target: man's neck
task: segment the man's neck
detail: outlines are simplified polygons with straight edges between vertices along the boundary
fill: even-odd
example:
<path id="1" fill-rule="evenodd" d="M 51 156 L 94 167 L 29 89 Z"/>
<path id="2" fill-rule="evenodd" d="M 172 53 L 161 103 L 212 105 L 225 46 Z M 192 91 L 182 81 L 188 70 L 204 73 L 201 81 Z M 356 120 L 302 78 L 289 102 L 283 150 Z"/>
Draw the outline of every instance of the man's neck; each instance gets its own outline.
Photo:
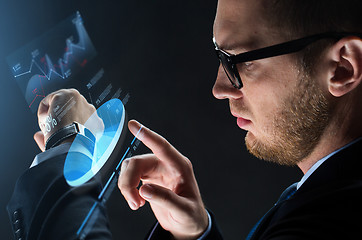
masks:
<path id="1" fill-rule="evenodd" d="M 362 106 L 362 100 L 359 100 L 361 103 L 355 103 L 355 100 L 350 97 L 342 99 L 340 103 L 334 105 L 334 113 L 329 125 L 327 126 L 318 143 L 311 154 L 297 164 L 304 174 L 317 162 L 324 157 L 330 154 L 355 140 L 362 137 L 362 124 L 361 126 L 362 112 L 360 111 L 352 111 Z"/>
<path id="2" fill-rule="evenodd" d="M 298 162 L 298 167 L 302 170 L 303 174 L 307 174 L 305 173 L 317 162 L 324 157 L 330 154 L 357 139 L 360 136 L 339 138 L 339 139 L 334 136 L 330 135 L 329 137 L 322 137 L 318 144 L 310 155 L 299 163 Z"/>

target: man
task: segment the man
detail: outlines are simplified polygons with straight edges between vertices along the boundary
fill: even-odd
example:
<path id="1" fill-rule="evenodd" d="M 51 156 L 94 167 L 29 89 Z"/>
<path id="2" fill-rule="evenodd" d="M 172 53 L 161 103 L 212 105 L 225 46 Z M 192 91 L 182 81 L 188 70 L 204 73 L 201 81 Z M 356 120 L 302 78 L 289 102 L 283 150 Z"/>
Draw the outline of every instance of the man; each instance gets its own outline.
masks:
<path id="1" fill-rule="evenodd" d="M 284 192 L 277 203 L 254 228 L 248 238 L 257 239 L 361 239 L 362 191 L 361 160 L 360 162 L 362 129 L 361 118 L 362 41 L 358 32 L 362 31 L 360 20 L 361 3 L 357 1 L 263 0 L 219 0 L 214 27 L 215 48 L 221 63 L 218 76 L 213 89 L 215 97 L 229 100 L 231 111 L 236 118 L 239 127 L 248 131 L 245 141 L 250 152 L 260 158 L 286 165 L 297 165 L 305 175 L 297 185 L 293 185 Z M 204 207 L 190 161 L 158 134 L 144 127 L 137 137 L 154 152 L 123 161 L 118 184 L 131 209 L 135 210 L 149 202 L 158 221 L 148 239 L 223 239 L 215 223 L 214 216 Z M 135 135 L 141 127 L 137 121 L 129 121 L 129 129 Z M 99 214 L 98 226 L 106 225 L 105 215 Z M 35 138 L 41 147 L 45 140 L 41 135 Z M 76 119 L 82 111 L 75 111 L 72 117 Z M 107 231 L 97 236 L 110 237 Z M 54 227 L 57 223 L 47 221 Z M 73 197 L 71 202 L 81 199 Z M 93 199 L 87 199 L 87 203 L 92 203 Z M 143 185 L 138 189 L 140 180 Z"/>
<path id="2" fill-rule="evenodd" d="M 248 132 L 245 139 L 248 150 L 257 157 L 283 165 L 297 165 L 305 174 L 301 181 L 287 189 L 278 202 L 253 229 L 247 238 L 254 239 L 362 239 L 361 225 L 362 179 L 361 167 L 362 107 L 362 21 L 360 17 L 362 6 L 360 1 L 334 1 L 260 0 L 219 0 L 214 27 L 214 40 L 216 51 L 221 62 L 213 93 L 216 98 L 229 100 L 231 113 L 237 118 L 237 125 Z M 193 172 L 191 162 L 159 135 L 144 127 L 138 137 L 153 153 L 128 159 L 123 163 L 118 185 L 131 209 L 135 210 L 149 202 L 158 221 L 151 234 L 151 239 L 221 239 L 212 215 L 205 210 Z M 141 126 L 138 122 L 130 121 L 129 126 L 132 133 L 136 134 Z M 143 185 L 137 190 L 140 180 Z"/>

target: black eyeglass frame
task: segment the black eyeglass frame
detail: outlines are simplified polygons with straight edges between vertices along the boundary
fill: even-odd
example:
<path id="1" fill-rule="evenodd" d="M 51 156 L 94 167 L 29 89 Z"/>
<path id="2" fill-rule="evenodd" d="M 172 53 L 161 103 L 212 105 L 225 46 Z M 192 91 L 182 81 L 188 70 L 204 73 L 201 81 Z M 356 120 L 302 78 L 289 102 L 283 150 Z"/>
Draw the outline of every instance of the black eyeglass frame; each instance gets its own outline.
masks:
<path id="1" fill-rule="evenodd" d="M 213 41 L 218 59 L 219 59 L 223 67 L 225 72 L 233 86 L 238 89 L 242 89 L 243 84 L 237 68 L 235 64 L 248 62 L 272 57 L 293 53 L 300 51 L 312 43 L 319 40 L 329 38 L 338 40 L 344 37 L 350 36 L 354 36 L 362 38 L 362 33 L 352 32 L 329 32 L 325 33 L 317 34 L 298 39 L 274 45 L 250 51 L 242 53 L 236 55 L 227 53 L 227 52 L 219 48 L 216 42 L 215 37 L 213 37 Z M 233 77 L 236 79 L 233 82 L 232 76 Z M 230 68 L 230 72 L 226 70 Z M 233 74 L 233 76 L 228 75 Z"/>

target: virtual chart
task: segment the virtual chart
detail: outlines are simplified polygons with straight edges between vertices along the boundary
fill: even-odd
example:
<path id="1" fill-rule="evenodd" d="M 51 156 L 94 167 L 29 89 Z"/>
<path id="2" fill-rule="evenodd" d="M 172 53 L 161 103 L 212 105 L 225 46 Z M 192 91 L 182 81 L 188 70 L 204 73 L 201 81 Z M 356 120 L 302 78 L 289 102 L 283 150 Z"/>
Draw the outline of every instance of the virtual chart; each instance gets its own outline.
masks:
<path id="1" fill-rule="evenodd" d="M 37 38 L 28 44 L 17 50 L 7 57 L 7 62 L 16 81 L 23 93 L 29 108 L 36 113 L 40 101 L 48 94 L 53 91 L 64 87 L 70 80 L 75 79 L 75 75 L 83 70 L 88 63 L 97 55 L 97 53 L 83 24 L 82 16 L 78 12 L 57 25 L 48 32 Z"/>

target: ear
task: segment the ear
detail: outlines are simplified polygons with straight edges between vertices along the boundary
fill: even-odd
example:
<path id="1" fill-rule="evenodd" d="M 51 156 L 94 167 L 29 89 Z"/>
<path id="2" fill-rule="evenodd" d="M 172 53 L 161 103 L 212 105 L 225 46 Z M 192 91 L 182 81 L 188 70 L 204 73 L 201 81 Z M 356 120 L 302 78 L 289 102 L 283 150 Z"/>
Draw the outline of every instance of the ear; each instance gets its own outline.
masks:
<path id="1" fill-rule="evenodd" d="M 331 94 L 336 97 L 340 97 L 350 92 L 357 87 L 358 87 L 362 80 L 362 40 L 356 37 L 348 37 L 342 39 L 332 46 L 328 54 L 334 64 L 330 65 L 333 67 L 330 70 L 330 76 L 328 80 L 328 89 Z"/>
<path id="2" fill-rule="evenodd" d="M 34 139 L 41 151 L 44 152 L 45 150 L 45 141 L 44 136 L 42 132 L 43 131 L 39 131 L 34 134 Z"/>

